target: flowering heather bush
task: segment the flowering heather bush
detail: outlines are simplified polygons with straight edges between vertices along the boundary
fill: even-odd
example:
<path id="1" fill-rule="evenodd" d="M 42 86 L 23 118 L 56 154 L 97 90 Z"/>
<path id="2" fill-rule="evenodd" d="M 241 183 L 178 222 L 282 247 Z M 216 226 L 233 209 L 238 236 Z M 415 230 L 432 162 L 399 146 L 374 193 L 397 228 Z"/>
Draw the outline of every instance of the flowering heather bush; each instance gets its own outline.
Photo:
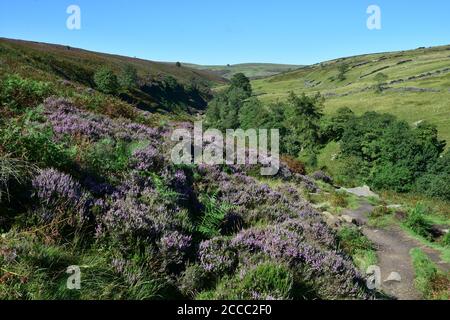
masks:
<path id="1" fill-rule="evenodd" d="M 219 170 L 215 167 L 205 166 L 199 166 L 198 170 L 204 177 L 207 182 L 208 186 L 216 186 L 215 189 L 220 190 L 220 201 L 228 203 L 236 207 L 236 213 L 240 214 L 246 223 L 250 225 L 260 220 L 271 222 L 276 222 L 283 221 L 289 218 L 308 217 L 316 219 L 320 219 L 319 214 L 309 206 L 296 189 L 292 188 L 284 188 L 276 191 L 264 184 L 258 183 L 255 179 L 240 173 L 229 175 Z"/>
<path id="2" fill-rule="evenodd" d="M 167 233 L 161 238 L 159 244 L 160 251 L 166 261 L 167 264 L 182 264 L 184 261 L 191 247 L 192 243 L 192 236 L 183 235 L 177 231 Z"/>
<path id="3" fill-rule="evenodd" d="M 111 195 L 107 196 L 105 200 L 98 203 L 103 213 L 100 218 L 100 225 L 98 226 L 99 236 L 109 235 L 117 238 L 125 243 L 139 239 L 150 241 L 156 241 L 164 234 L 178 229 L 182 230 L 183 225 L 181 221 L 177 220 L 177 215 L 181 210 L 176 204 L 169 201 L 161 196 L 156 189 L 151 179 L 132 173 L 126 177 L 121 185 L 119 185 Z"/>
<path id="4" fill-rule="evenodd" d="M 326 277 L 329 281 L 320 288 L 324 295 L 338 296 L 355 296 L 359 294 L 362 278 L 351 262 L 336 252 L 330 249 L 324 250 L 319 246 L 315 246 L 314 242 L 308 241 L 302 221 L 297 221 L 288 221 L 280 225 L 270 226 L 263 229 L 252 229 L 243 231 L 236 236 L 232 241 L 232 247 L 236 248 L 240 255 L 245 255 L 245 252 L 252 254 L 262 252 L 275 261 L 288 263 L 294 269 L 311 279 L 318 277 Z"/>
<path id="5" fill-rule="evenodd" d="M 332 184 L 333 183 L 333 179 L 324 172 L 322 171 L 318 171 L 314 173 L 311 176 L 313 179 L 322 181 L 328 184 Z"/>
<path id="6" fill-rule="evenodd" d="M 199 257 L 201 266 L 203 267 L 205 271 L 210 272 L 217 275 L 223 275 L 234 271 L 237 266 L 238 261 L 237 258 L 237 253 L 234 248 L 230 246 L 230 241 L 223 237 L 217 237 L 210 240 L 200 243 L 199 252 Z"/>
<path id="7" fill-rule="evenodd" d="M 78 109 L 73 103 L 64 98 L 50 97 L 44 103 L 47 117 L 55 133 L 60 136 L 67 135 L 83 136 L 92 140 L 97 140 L 105 138 L 113 138 L 127 141 L 140 140 L 150 140 L 153 142 L 158 142 L 160 135 L 159 130 L 140 124 L 133 123 L 128 120 L 124 119 L 113 120 L 107 117 Z"/>
<path id="8" fill-rule="evenodd" d="M 41 172 L 32 182 L 33 187 L 36 195 L 44 206 L 53 212 L 49 214 L 47 213 L 49 220 L 53 219 L 55 214 L 54 209 L 61 208 L 67 210 L 73 210 L 83 216 L 86 213 L 88 204 L 88 195 L 82 190 L 81 185 L 70 176 L 53 169 L 46 169 Z"/>
<path id="9" fill-rule="evenodd" d="M 99 116 L 95 117 L 89 117 L 90 114 L 81 112 L 69 101 L 65 99 L 51 97 L 46 100 L 44 104 L 48 111 L 47 113 L 48 119 L 52 126 L 54 131 L 58 135 L 70 135 L 74 136 L 81 135 L 93 140 L 96 140 L 102 138 L 107 137 L 109 132 L 111 131 L 110 122 Z"/>
<path id="10" fill-rule="evenodd" d="M 148 146 L 145 148 L 136 150 L 132 155 L 131 167 L 139 171 L 156 171 L 160 168 L 163 163 L 163 158 L 160 154 L 158 150 L 152 146 Z"/>

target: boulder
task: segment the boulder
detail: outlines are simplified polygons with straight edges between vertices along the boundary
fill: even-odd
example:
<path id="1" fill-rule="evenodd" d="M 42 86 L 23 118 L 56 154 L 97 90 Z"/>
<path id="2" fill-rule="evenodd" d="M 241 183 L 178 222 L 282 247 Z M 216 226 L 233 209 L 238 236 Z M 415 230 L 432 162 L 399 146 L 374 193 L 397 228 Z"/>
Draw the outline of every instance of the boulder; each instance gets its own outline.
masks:
<path id="1" fill-rule="evenodd" d="M 360 197 L 369 197 L 380 198 L 379 195 L 371 191 L 370 187 L 366 186 L 361 187 L 353 188 L 346 189 L 348 188 L 343 188 L 341 189 L 351 194 L 353 194 Z"/>

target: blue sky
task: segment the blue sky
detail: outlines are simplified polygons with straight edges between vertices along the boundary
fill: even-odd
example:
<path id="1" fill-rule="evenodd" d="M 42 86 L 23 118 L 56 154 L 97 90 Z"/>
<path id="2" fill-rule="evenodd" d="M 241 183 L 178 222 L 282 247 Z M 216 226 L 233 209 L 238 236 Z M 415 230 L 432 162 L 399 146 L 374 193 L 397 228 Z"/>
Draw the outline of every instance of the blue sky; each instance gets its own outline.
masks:
<path id="1" fill-rule="evenodd" d="M 450 44 L 450 1 L 445 0 L 284 0 L 87 0 L 1 0 L 0 5 L 0 36 L 4 37 L 63 44 L 98 51 L 162 61 L 179 61 L 203 64 L 231 64 L 247 62 L 265 62 L 303 64 L 310 64 L 334 58 L 366 53 L 410 49 L 422 46 Z M 366 28 L 367 8 L 371 4 L 379 5 L 382 13 L 382 30 L 371 30 Z M 81 8 L 81 30 L 70 30 L 66 29 L 67 7 L 73 3 Z"/>

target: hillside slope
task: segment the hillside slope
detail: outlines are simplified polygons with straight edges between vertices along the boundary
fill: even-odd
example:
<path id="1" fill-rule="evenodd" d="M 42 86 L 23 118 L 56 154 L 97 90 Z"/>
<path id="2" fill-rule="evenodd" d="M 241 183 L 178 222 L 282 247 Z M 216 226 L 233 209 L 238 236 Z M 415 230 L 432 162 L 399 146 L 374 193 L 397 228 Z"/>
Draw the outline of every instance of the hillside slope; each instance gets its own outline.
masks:
<path id="1" fill-rule="evenodd" d="M 437 125 L 442 138 L 450 142 L 450 45 L 441 47 L 423 48 L 407 51 L 373 54 L 338 59 L 302 68 L 295 71 L 263 79 L 253 81 L 253 87 L 257 95 L 264 101 L 274 101 L 285 98 L 288 92 L 313 94 L 319 92 L 326 97 L 325 108 L 325 113 L 332 113 L 340 107 L 348 107 L 359 114 L 368 111 L 374 111 L 391 113 L 411 123 L 426 120 Z M 375 77 L 381 72 L 388 77 L 382 84 L 383 92 L 376 93 L 377 81 Z M 339 72 L 348 69 L 343 73 L 345 80 L 338 80 Z"/>
<path id="2" fill-rule="evenodd" d="M 212 66 L 206 66 L 191 64 L 186 64 L 186 66 L 194 68 L 194 69 L 211 71 L 212 72 L 227 79 L 231 79 L 235 74 L 239 73 L 243 73 L 251 79 L 254 79 L 276 75 L 281 73 L 295 70 L 301 68 L 301 66 L 297 65 L 274 64 L 266 63 L 245 63 L 247 64 L 226 65 L 222 66 L 218 65 Z"/>
<path id="3" fill-rule="evenodd" d="M 139 87 L 128 92 L 120 92 L 119 96 L 124 100 L 142 109 L 149 111 L 160 109 L 171 111 L 174 105 L 181 105 L 193 108 L 204 108 L 210 95 L 209 86 L 216 84 L 222 84 L 227 81 L 211 72 L 190 69 L 186 67 L 167 63 L 149 61 L 135 58 L 100 53 L 74 48 L 67 46 L 0 38 L 0 75 L 14 73 L 26 78 L 31 77 L 37 80 L 53 82 L 62 80 L 72 82 L 87 88 L 95 88 L 93 77 L 96 71 L 103 67 L 111 69 L 118 76 L 127 65 L 136 68 L 139 79 Z M 175 88 L 177 92 L 167 92 L 168 83 Z"/>

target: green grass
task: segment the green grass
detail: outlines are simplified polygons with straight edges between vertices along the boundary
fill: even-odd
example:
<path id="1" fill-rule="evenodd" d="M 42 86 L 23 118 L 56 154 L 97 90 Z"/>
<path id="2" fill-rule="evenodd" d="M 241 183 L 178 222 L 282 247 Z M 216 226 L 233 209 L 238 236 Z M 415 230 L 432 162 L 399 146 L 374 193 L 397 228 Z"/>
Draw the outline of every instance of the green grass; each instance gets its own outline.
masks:
<path id="1" fill-rule="evenodd" d="M 345 62 L 352 68 L 346 73 L 346 80 L 341 82 L 335 79 L 338 74 L 338 67 L 343 63 L 343 59 L 334 60 L 299 69 L 299 70 L 278 75 L 268 78 L 256 80 L 252 82 L 255 93 L 262 100 L 268 102 L 285 99 L 289 91 L 300 93 L 314 94 L 320 92 L 326 96 L 325 107 L 325 112 L 329 114 L 341 107 L 350 107 L 356 114 L 361 114 L 367 111 L 387 112 L 411 123 L 423 120 L 436 124 L 443 139 L 450 141 L 450 93 L 448 89 L 450 85 L 450 72 L 442 70 L 450 68 L 449 46 L 442 46 L 425 49 L 397 52 L 374 54 L 345 58 Z M 367 89 L 376 85 L 375 73 L 368 76 L 363 76 L 383 67 L 389 67 L 381 71 L 388 76 L 387 82 L 402 79 L 403 83 L 388 84 L 389 89 L 379 94 L 373 89 Z M 396 91 L 406 87 L 412 87 L 437 90 L 439 92 L 422 92 Z M 412 79 L 407 78 L 440 71 L 428 77 Z M 397 64 L 405 60 L 413 60 L 407 63 Z M 361 63 L 368 63 L 363 65 L 356 66 Z M 382 57 L 386 58 L 380 61 Z"/>
<path id="2" fill-rule="evenodd" d="M 344 227 L 338 231 L 339 244 L 342 250 L 351 256 L 356 266 L 362 271 L 366 271 L 368 267 L 372 265 L 376 265 L 377 261 L 377 255 L 372 243 L 367 237 L 362 234 L 362 232 L 355 227 Z"/>
<path id="3" fill-rule="evenodd" d="M 422 250 L 416 248 L 416 249 L 411 250 L 411 255 L 415 272 L 415 284 L 417 289 L 421 292 L 425 299 L 442 300 L 448 300 L 450 297 L 449 287 L 450 283 L 450 275 L 441 273 L 436 266 Z"/>

